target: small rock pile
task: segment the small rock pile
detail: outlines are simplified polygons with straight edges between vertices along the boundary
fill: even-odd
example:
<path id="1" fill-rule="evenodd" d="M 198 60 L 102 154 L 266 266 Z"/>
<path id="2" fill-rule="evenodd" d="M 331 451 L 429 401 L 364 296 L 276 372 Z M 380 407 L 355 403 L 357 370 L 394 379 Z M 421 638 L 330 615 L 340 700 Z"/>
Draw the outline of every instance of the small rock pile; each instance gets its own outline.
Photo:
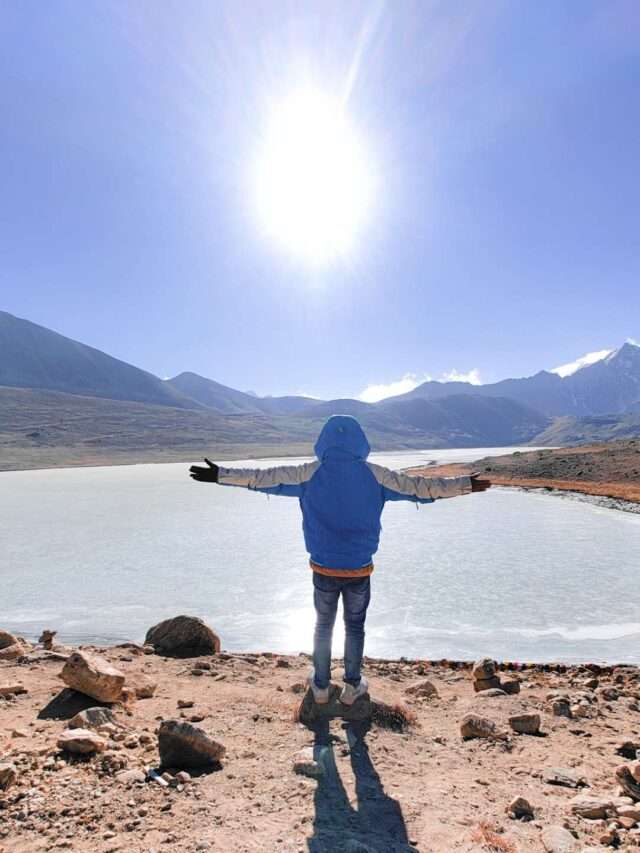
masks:
<path id="1" fill-rule="evenodd" d="M 484 658 L 475 662 L 472 668 L 472 679 L 475 692 L 481 692 L 489 690 L 496 691 L 500 691 L 505 694 L 517 694 L 520 690 L 520 681 L 516 678 L 512 678 L 501 680 L 497 673 L 497 664 L 492 658 Z"/>

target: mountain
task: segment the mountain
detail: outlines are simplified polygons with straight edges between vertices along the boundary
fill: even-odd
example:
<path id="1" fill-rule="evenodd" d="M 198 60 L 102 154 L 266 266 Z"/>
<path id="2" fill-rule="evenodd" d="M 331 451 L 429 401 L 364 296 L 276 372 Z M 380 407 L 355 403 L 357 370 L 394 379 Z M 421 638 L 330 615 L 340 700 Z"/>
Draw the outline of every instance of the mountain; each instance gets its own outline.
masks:
<path id="1" fill-rule="evenodd" d="M 506 379 L 498 382 L 484 385 L 456 382 L 426 382 L 409 392 L 393 399 L 400 400 L 422 399 L 433 400 L 459 393 L 476 396 L 509 398 L 548 416 L 618 414 L 624 413 L 640 401 L 640 347 L 630 343 L 626 343 L 602 360 L 583 367 L 568 376 L 561 377 L 554 373 L 543 370 L 530 377 Z"/>
<path id="2" fill-rule="evenodd" d="M 184 395 L 215 411 L 225 414 L 291 414 L 312 408 L 316 401 L 310 398 L 298 396 L 272 397 L 261 398 L 251 392 L 241 392 L 191 372 L 184 372 L 173 378 L 165 381 L 167 385 Z"/>
<path id="3" fill-rule="evenodd" d="M 507 379 L 483 387 L 462 382 L 426 382 L 407 394 L 372 403 L 351 399 L 319 400 L 301 396 L 258 397 L 188 371 L 165 381 L 132 365 L 31 322 L 0 311 L 0 468 L 79 463 L 186 458 L 202 450 L 221 457 L 311 452 L 314 439 L 328 416 L 339 413 L 357 416 L 376 450 L 512 445 L 529 443 L 558 444 L 638 435 L 640 431 L 640 347 L 630 343 L 564 377 L 544 370 L 528 378 Z"/>
<path id="4" fill-rule="evenodd" d="M 565 416 L 554 419 L 548 427 L 536 436 L 533 443 L 537 445 L 559 446 L 614 441 L 622 439 L 640 438 L 640 406 L 633 411 L 618 415 L 584 416 L 586 417 Z M 638 465 L 640 468 L 640 447 L 638 453 Z"/>
<path id="5" fill-rule="evenodd" d="M 166 405 L 181 408 L 199 408 L 199 404 L 185 396 L 155 376 L 132 365 L 34 323 L 0 311 L 0 386 L 47 389 L 69 393 Z"/>
<path id="6" fill-rule="evenodd" d="M 398 419 L 423 431 L 449 435 L 450 446 L 479 446 L 487 443 L 491 446 L 528 443 L 539 432 L 549 426 L 550 419 L 531 408 L 506 397 L 483 398 L 465 394 L 455 394 L 435 400 L 390 398 L 377 405 L 384 411 L 393 413 Z"/>

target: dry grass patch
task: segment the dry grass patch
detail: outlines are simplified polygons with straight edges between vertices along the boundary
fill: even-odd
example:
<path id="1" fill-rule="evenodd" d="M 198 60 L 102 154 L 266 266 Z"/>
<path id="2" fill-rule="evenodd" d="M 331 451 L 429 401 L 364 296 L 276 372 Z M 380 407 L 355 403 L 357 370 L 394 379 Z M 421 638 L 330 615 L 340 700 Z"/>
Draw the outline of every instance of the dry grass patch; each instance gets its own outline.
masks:
<path id="1" fill-rule="evenodd" d="M 503 835 L 496 831 L 496 829 L 486 822 L 481 822 L 474 830 L 471 837 L 472 842 L 480 845 L 482 850 L 484 850 L 488 853 L 517 853 L 517 849 L 513 842 Z"/>

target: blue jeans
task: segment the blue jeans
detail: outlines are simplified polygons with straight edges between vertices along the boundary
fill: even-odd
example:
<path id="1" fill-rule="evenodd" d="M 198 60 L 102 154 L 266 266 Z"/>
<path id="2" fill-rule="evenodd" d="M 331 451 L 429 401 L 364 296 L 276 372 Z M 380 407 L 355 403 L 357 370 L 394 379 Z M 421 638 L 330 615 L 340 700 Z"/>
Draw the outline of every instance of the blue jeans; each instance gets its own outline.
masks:
<path id="1" fill-rule="evenodd" d="M 361 668 L 365 636 L 364 627 L 367 609 L 370 599 L 370 578 L 342 578 L 325 576 L 314 572 L 313 577 L 316 618 L 313 659 L 316 686 L 322 689 L 328 687 L 330 681 L 332 636 L 337 610 L 338 600 L 342 594 L 345 629 L 345 646 L 344 650 L 345 682 L 357 687 L 361 679 Z"/>

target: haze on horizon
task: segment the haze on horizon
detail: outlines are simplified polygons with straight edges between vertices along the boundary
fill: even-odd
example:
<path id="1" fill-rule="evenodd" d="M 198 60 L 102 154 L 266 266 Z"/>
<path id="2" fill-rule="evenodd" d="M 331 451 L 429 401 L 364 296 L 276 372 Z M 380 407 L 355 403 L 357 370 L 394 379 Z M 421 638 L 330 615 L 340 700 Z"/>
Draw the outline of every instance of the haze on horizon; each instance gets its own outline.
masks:
<path id="1" fill-rule="evenodd" d="M 7 120 L 0 129 L 3 170 L 0 307 L 165 377 L 188 369 L 230 386 L 263 394 L 304 393 L 320 397 L 358 396 L 367 400 L 404 392 L 427 378 L 487 382 L 546 369 L 570 371 L 638 334 L 640 173 L 638 168 L 640 20 L 634 1 L 522 4 L 498 2 L 423 3 L 251 2 L 136 3 L 58 0 L 45 6 L 28 1 L 3 7 L 0 95 Z"/>

